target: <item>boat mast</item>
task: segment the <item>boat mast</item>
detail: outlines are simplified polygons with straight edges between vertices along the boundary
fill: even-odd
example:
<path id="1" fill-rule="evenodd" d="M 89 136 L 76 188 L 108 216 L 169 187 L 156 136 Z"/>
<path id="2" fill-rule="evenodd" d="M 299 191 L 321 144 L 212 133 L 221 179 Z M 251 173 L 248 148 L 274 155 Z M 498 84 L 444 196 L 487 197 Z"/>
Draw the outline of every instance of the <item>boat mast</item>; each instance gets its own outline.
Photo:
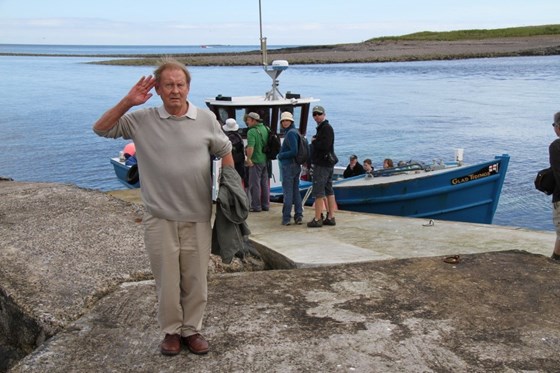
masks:
<path id="1" fill-rule="evenodd" d="M 262 63 L 265 71 L 268 64 L 267 59 L 267 54 L 266 37 L 263 37 L 262 28 L 262 17 L 261 4 L 261 0 L 259 0 L 259 17 L 260 37 L 260 46 L 262 59 Z"/>
<path id="2" fill-rule="evenodd" d="M 265 71 L 272 79 L 272 89 L 266 93 L 266 100 L 277 100 L 285 98 L 278 89 L 279 84 L 278 77 L 282 72 L 288 68 L 288 62 L 284 60 L 277 61 L 273 61 L 272 66 L 268 66 L 267 53 L 267 38 L 263 37 L 262 28 L 262 15 L 261 0 L 259 0 L 259 15 L 260 37 L 260 44 L 262 59 L 262 64 Z"/>

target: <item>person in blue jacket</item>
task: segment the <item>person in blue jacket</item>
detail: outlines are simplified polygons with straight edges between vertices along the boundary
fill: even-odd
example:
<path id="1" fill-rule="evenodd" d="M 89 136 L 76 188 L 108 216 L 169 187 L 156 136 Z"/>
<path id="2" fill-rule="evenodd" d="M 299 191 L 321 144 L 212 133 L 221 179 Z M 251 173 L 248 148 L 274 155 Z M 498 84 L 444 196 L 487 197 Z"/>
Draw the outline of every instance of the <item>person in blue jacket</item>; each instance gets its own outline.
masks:
<path id="1" fill-rule="evenodd" d="M 279 153 L 277 157 L 280 163 L 282 182 L 283 196 L 282 225 L 290 225 L 292 206 L 294 206 L 294 220 L 297 225 L 302 224 L 303 216 L 302 198 L 299 189 L 299 184 L 301 169 L 301 165 L 298 164 L 295 159 L 298 152 L 299 140 L 299 134 L 294 125 L 294 121 L 292 113 L 284 111 L 281 115 L 280 122 L 285 134 L 283 142 Z"/>

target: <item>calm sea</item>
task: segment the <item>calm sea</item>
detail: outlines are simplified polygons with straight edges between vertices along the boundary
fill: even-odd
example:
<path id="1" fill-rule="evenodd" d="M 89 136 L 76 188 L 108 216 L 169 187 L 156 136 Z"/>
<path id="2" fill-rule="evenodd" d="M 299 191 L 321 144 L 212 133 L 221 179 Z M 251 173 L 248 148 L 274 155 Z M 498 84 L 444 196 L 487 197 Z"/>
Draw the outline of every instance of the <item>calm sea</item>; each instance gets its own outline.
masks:
<path id="1" fill-rule="evenodd" d="M 110 55 L 118 55 L 173 54 L 208 53 L 222 53 L 251 51 L 258 50 L 260 46 L 250 45 L 212 45 L 182 46 L 142 46 L 120 45 L 39 45 L 17 44 L 0 44 L 0 53 L 9 54 L 29 54 L 52 55 Z M 285 46 L 272 46 L 270 49 L 280 48 Z"/>
<path id="2" fill-rule="evenodd" d="M 465 148 L 465 162 L 474 162 L 491 159 L 496 155 L 508 153 L 511 159 L 499 206 L 494 219 L 495 224 L 546 230 L 552 230 L 550 198 L 534 190 L 533 179 L 537 170 L 548 165 L 548 144 L 555 138 L 551 125 L 553 113 L 560 110 L 557 89 L 560 84 L 560 56 L 417 62 L 292 66 L 280 76 L 280 92 L 291 91 L 320 99 L 336 132 L 336 150 L 343 164 L 349 155 L 355 153 L 362 159 L 370 157 L 379 168 L 383 159 L 431 161 L 435 159 L 452 160 L 455 148 Z M 0 124 L 0 175 L 20 181 L 62 182 L 99 190 L 122 189 L 109 162 L 125 145 L 125 141 L 102 139 L 93 134 L 91 126 L 100 115 L 118 101 L 142 75 L 150 74 L 154 68 L 93 65 L 86 62 L 108 59 L 104 57 L 0 56 L 0 71 L 2 78 Z M 251 67 L 191 67 L 193 77 L 190 100 L 204 108 L 204 99 L 218 95 L 262 95 L 270 89 L 271 81 L 259 66 Z M 57 46 L 0 46 L 0 53 L 40 53 L 81 55 L 156 54 L 187 53 L 256 50 L 258 46 L 171 47 Z M 147 105 L 160 105 L 156 95 Z"/>

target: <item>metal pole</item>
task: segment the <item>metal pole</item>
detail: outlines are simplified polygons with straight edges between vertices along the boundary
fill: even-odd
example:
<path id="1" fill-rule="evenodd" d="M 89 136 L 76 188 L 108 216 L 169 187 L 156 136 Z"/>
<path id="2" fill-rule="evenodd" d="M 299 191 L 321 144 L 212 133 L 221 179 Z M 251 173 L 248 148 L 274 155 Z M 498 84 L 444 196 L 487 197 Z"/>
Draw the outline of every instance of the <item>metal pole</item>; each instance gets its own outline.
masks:
<path id="1" fill-rule="evenodd" d="M 262 17 L 261 4 L 261 0 L 259 0 L 259 18 L 260 34 L 260 39 L 261 41 L 263 37 L 262 34 Z"/>
<path id="2" fill-rule="evenodd" d="M 261 4 L 261 0 L 259 0 L 259 18 L 260 38 L 260 45 L 262 60 L 263 67 L 266 69 L 267 65 L 268 65 L 267 60 L 267 52 L 266 39 L 267 38 L 263 37 L 262 30 L 262 17 Z"/>

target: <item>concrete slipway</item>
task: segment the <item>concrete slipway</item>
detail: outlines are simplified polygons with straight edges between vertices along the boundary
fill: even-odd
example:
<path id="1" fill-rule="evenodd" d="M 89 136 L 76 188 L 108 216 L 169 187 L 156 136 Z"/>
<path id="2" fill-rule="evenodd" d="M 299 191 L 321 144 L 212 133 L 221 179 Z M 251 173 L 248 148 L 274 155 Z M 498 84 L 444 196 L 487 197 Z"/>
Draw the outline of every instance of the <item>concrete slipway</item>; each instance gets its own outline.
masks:
<path id="1" fill-rule="evenodd" d="M 212 372 L 344 372 L 348 371 L 371 372 L 556 372 L 560 370 L 560 266 L 548 260 L 555 234 L 514 228 L 421 220 L 337 212 L 337 226 L 314 229 L 296 225 L 280 226 L 280 206 L 273 206 L 270 211 L 251 214 L 249 221 L 253 239 L 267 260 L 280 268 L 293 269 L 210 275 L 209 298 L 204 334 L 211 342 L 211 353 L 199 357 L 184 351 L 174 358 L 159 355 L 158 344 L 161 338 L 155 319 L 156 300 L 142 244 L 139 206 L 104 194 L 64 185 L 0 182 L 0 276 L 2 331 L 14 347 L 38 346 L 11 369 L 15 372 L 124 371 L 153 372 L 191 371 Z M 449 264 L 442 260 L 449 255 L 460 255 L 459 263 Z"/>

